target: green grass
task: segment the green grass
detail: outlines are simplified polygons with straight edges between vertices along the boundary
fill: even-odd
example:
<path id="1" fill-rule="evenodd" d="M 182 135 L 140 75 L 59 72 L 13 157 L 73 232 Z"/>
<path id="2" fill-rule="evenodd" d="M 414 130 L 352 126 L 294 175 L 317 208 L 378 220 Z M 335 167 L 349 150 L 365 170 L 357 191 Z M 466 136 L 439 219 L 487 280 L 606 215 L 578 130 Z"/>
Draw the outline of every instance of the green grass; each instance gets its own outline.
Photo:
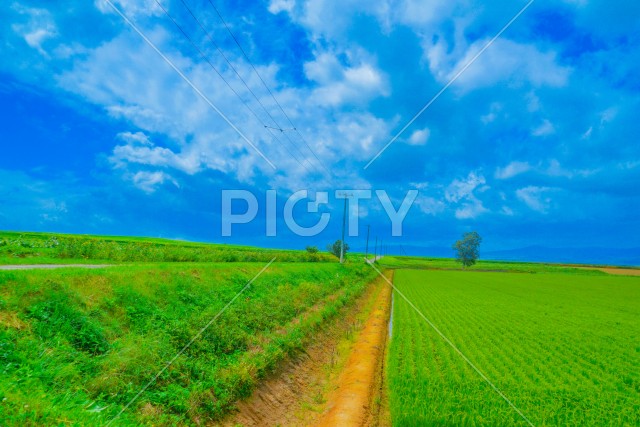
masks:
<path id="1" fill-rule="evenodd" d="M 537 426 L 640 426 L 640 278 L 582 274 L 576 272 L 527 274 L 466 272 L 425 270 L 396 270 L 394 283 L 424 314 L 449 339 Z M 397 426 L 453 425 L 504 426 L 526 425 L 517 413 L 396 293 L 394 297 L 393 331 L 386 370 L 393 424 Z"/>
<path id="2" fill-rule="evenodd" d="M 0 272 L 0 425 L 103 425 L 115 416 L 126 404 L 266 263 L 226 263 L 210 264 L 166 264 L 116 266 L 98 271 L 77 269 Z M 199 424 L 218 419 L 228 412 L 236 400 L 249 395 L 259 380 L 287 355 L 304 347 L 318 329 L 363 291 L 375 273 L 363 264 L 342 265 L 326 263 L 315 264 L 313 269 L 302 263 L 274 263 L 211 326 L 113 425 L 154 425 Z"/>
<path id="3" fill-rule="evenodd" d="M 232 245 L 220 245 L 148 238 L 71 235 L 40 233 L 0 232 L 0 264 L 71 263 L 94 263 L 98 262 L 109 263 L 138 262 L 266 262 L 277 255 L 279 262 L 335 262 L 336 258 L 328 253 L 310 254 L 304 251 L 267 249 Z"/>

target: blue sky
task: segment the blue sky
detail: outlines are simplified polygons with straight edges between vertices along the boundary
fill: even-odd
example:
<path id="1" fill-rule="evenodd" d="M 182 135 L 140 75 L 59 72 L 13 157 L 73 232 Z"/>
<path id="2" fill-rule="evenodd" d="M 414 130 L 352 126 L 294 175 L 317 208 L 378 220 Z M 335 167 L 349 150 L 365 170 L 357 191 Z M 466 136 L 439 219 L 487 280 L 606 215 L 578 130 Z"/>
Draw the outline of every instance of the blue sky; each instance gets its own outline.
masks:
<path id="1" fill-rule="evenodd" d="M 640 72 L 640 2 L 593 0 L 537 0 L 366 171 L 363 166 L 525 5 L 524 1 L 329 0 L 213 1 L 262 77 L 301 135 L 290 131 L 275 139 L 263 126 L 273 118 L 282 129 L 290 125 L 229 35 L 208 0 L 185 0 L 265 108 L 259 105 L 178 0 L 160 1 L 257 116 L 258 120 L 184 37 L 153 0 L 117 0 L 113 1 L 276 167 L 275 171 L 216 113 L 103 1 L 4 1 L 0 7 L 0 115 L 2 154 L 0 161 L 0 229 L 152 236 L 282 247 L 322 246 L 339 237 L 342 203 L 334 199 L 318 213 L 299 219 L 311 224 L 323 210 L 334 214 L 328 229 L 317 238 L 294 237 L 279 220 L 277 237 L 265 237 L 264 190 L 277 189 L 279 214 L 288 195 L 298 190 L 385 189 L 397 205 L 408 190 L 419 189 L 419 196 L 406 218 L 403 237 L 390 238 L 391 225 L 377 199 L 360 205 L 360 237 L 352 239 L 353 246 L 363 246 L 367 223 L 374 234 L 398 246 L 448 247 L 463 231 L 478 230 L 488 251 L 538 245 L 557 247 L 640 247 L 640 143 Z M 258 218 L 250 224 L 236 228 L 232 237 L 221 238 L 220 198 L 222 189 L 249 189 L 262 201 Z"/>

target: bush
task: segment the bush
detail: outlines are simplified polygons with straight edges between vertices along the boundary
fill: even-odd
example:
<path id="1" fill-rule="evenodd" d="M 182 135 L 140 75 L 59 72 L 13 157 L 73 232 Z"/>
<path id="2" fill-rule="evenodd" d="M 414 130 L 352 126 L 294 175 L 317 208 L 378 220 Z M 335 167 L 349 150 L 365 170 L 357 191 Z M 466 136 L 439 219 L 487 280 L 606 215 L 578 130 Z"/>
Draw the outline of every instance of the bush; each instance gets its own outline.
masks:
<path id="1" fill-rule="evenodd" d="M 319 252 L 319 250 L 317 246 L 308 246 L 304 249 L 310 254 L 315 254 Z"/>

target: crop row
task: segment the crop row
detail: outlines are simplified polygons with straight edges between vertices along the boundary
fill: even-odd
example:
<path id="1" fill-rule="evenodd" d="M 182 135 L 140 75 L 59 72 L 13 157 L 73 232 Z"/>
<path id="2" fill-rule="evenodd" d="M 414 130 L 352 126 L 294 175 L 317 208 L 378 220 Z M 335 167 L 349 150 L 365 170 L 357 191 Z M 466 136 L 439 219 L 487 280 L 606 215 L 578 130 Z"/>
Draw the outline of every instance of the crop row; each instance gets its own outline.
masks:
<path id="1" fill-rule="evenodd" d="M 475 273 L 401 270 L 395 274 L 395 284 L 420 311 L 537 426 L 552 425 L 637 425 L 640 421 L 640 347 L 637 342 L 640 335 L 640 281 L 634 278 L 563 274 L 543 274 Z M 492 387 L 403 300 L 396 295 L 394 307 L 394 328 L 387 371 L 390 390 L 390 404 L 394 425 L 526 425 L 525 421 Z"/>

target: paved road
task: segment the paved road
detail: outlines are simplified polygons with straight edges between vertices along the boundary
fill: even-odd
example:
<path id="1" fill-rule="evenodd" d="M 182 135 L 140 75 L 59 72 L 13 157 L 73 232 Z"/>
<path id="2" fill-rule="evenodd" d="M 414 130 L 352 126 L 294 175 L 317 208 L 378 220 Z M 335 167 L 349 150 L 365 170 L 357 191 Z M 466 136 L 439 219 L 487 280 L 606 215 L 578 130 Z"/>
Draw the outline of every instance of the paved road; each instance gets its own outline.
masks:
<path id="1" fill-rule="evenodd" d="M 81 264 L 34 264 L 30 265 L 0 265 L 0 270 L 19 270 L 42 269 L 48 269 L 71 268 L 71 267 L 78 268 L 95 269 L 109 267 L 109 265 L 103 265 Z"/>

